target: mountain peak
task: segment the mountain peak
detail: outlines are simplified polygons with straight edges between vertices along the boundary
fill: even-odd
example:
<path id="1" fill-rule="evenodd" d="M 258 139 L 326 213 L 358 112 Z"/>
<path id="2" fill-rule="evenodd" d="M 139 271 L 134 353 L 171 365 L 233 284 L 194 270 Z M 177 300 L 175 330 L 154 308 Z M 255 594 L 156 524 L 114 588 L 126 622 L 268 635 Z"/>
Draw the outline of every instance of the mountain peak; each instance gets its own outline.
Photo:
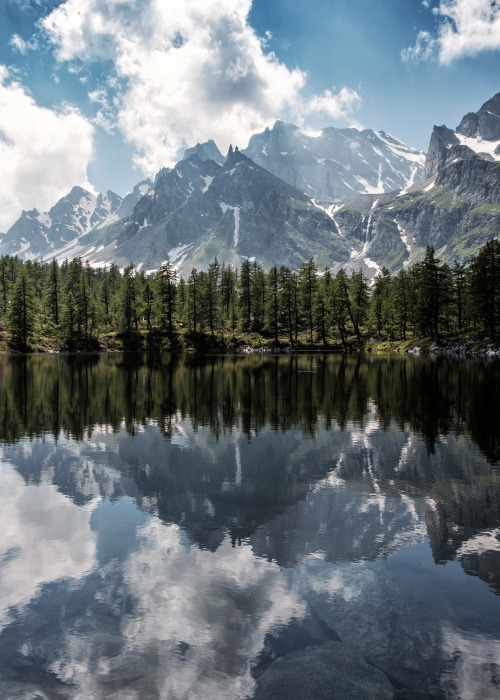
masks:
<path id="1" fill-rule="evenodd" d="M 445 126 L 435 126 L 430 141 L 425 168 L 425 178 L 430 178 L 442 171 L 444 167 L 458 159 L 465 160 L 477 157 L 483 160 L 494 161 L 500 160 L 500 92 L 483 104 L 477 112 L 469 112 L 462 119 L 454 132 Z"/>
<path id="2" fill-rule="evenodd" d="M 424 154 L 407 146 L 385 132 L 376 132 L 370 129 L 362 131 L 354 128 L 346 129 L 327 127 L 318 131 L 310 132 L 278 119 L 272 129 L 252 136 L 244 153 L 254 161 L 308 196 L 323 202 L 339 202 L 349 200 L 359 194 L 372 194 L 407 188 L 423 175 Z"/>
<path id="3" fill-rule="evenodd" d="M 456 129 L 457 132 L 469 138 L 480 138 L 489 141 L 500 141 L 500 93 L 497 94 L 485 102 L 476 113 L 470 112 L 464 116 L 462 120 Z"/>
<path id="4" fill-rule="evenodd" d="M 183 159 L 186 159 L 193 155 L 197 155 L 201 161 L 213 160 L 215 162 L 219 165 L 223 165 L 224 158 L 213 139 L 211 139 L 202 144 L 198 143 L 194 146 L 185 150 Z"/>
<path id="5" fill-rule="evenodd" d="M 233 150 L 232 143 L 229 147 L 228 151 L 224 165 L 233 164 L 240 161 L 246 158 L 236 145 Z"/>

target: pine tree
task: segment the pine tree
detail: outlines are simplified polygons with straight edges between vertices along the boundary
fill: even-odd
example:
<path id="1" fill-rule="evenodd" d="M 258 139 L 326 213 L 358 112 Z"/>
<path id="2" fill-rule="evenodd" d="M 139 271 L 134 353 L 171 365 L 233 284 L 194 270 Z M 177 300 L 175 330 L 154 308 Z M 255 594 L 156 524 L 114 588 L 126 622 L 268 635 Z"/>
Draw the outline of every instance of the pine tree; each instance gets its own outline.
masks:
<path id="1" fill-rule="evenodd" d="M 369 309 L 369 316 L 371 325 L 376 327 L 378 335 L 382 336 L 384 332 L 388 330 L 390 326 L 389 320 L 391 312 L 391 306 L 390 302 L 391 294 L 391 277 L 388 269 L 384 267 L 375 277 L 370 300 Z"/>
<path id="2" fill-rule="evenodd" d="M 237 276 L 230 264 L 226 266 L 224 264 L 222 268 L 220 285 L 221 305 L 223 331 L 229 321 L 234 337 L 235 323 L 237 319 L 236 313 L 237 305 L 237 294 L 236 290 L 237 282 Z"/>
<path id="3" fill-rule="evenodd" d="M 449 268 L 445 266 L 440 266 L 432 247 L 427 246 L 423 261 L 416 264 L 417 286 L 417 322 L 422 333 L 431 336 L 437 344 L 440 338 L 440 320 L 445 313 L 450 300 L 451 282 Z"/>
<path id="4" fill-rule="evenodd" d="M 198 329 L 198 325 L 200 302 L 200 294 L 198 272 L 196 268 L 193 268 L 188 279 L 186 297 L 186 321 L 189 329 L 196 333 Z"/>
<path id="5" fill-rule="evenodd" d="M 62 320 L 66 333 L 71 339 L 76 334 L 81 334 L 83 319 L 82 284 L 83 269 L 81 258 L 77 257 L 70 262 L 65 273 L 66 280 L 65 280 L 63 297 L 66 301 L 63 305 Z"/>
<path id="6" fill-rule="evenodd" d="M 348 279 L 345 271 L 342 269 L 337 273 L 330 286 L 330 299 L 332 319 L 339 333 L 344 350 L 347 350 L 347 334 L 346 325 L 349 317 L 348 304 L 349 306 L 348 285 Z"/>
<path id="7" fill-rule="evenodd" d="M 450 269 L 452 281 L 453 298 L 454 302 L 456 323 L 458 331 L 462 330 L 464 323 L 464 316 L 466 300 L 466 292 L 468 280 L 468 263 L 464 262 L 460 263 L 455 260 Z"/>
<path id="8" fill-rule="evenodd" d="M 208 274 L 207 272 L 205 292 L 209 326 L 212 337 L 215 335 L 215 329 L 219 327 L 220 315 L 220 292 L 219 288 L 220 274 L 220 267 L 216 257 L 214 262 L 209 265 Z"/>
<path id="9" fill-rule="evenodd" d="M 100 297 L 103 308 L 104 320 L 107 326 L 116 325 L 117 321 L 117 314 L 119 306 L 119 295 L 122 283 L 122 276 L 117 266 L 113 262 L 108 270 L 104 270 L 100 286 Z"/>
<path id="10" fill-rule="evenodd" d="M 361 335 L 360 326 L 365 323 L 367 316 L 369 304 L 368 283 L 361 270 L 357 272 L 352 272 L 348 286 L 348 298 L 349 302 L 348 309 L 350 316 L 358 342 L 361 342 Z"/>
<path id="11" fill-rule="evenodd" d="M 393 278 L 390 293 L 390 305 L 392 312 L 392 316 L 394 320 L 395 329 L 397 329 L 400 339 L 406 341 L 407 337 L 407 331 L 409 322 L 411 302 L 410 279 L 406 270 L 400 270 L 397 275 Z"/>
<path id="12" fill-rule="evenodd" d="M 243 330 L 249 330 L 251 326 L 252 314 L 252 300 L 251 277 L 251 264 L 249 260 L 247 260 L 242 263 L 239 277 L 239 296 L 242 319 Z"/>
<path id="13" fill-rule="evenodd" d="M 500 242 L 496 239 L 488 242 L 481 248 L 471 265 L 471 287 L 473 312 L 478 321 L 487 331 L 490 338 L 494 338 L 496 329 L 500 322 Z"/>
<path id="14" fill-rule="evenodd" d="M 50 265 L 46 281 L 44 293 L 45 297 L 45 303 L 47 311 L 53 322 L 57 326 L 59 325 L 60 315 L 61 276 L 58 263 L 54 258 Z"/>
<path id="15" fill-rule="evenodd" d="M 252 264 L 251 275 L 252 314 L 253 312 L 252 329 L 260 334 L 263 329 L 265 321 L 266 293 L 266 279 L 265 274 L 261 266 L 255 262 Z"/>
<path id="16" fill-rule="evenodd" d="M 284 331 L 288 334 L 290 345 L 292 345 L 294 340 L 294 318 L 295 280 L 292 275 L 290 270 L 285 266 L 281 266 L 279 272 L 279 286 L 281 291 L 280 296 L 280 313 L 281 325 Z"/>
<path id="17" fill-rule="evenodd" d="M 329 330 L 332 321 L 331 316 L 331 311 L 329 302 L 330 298 L 330 286 L 332 282 L 331 272 L 326 268 L 322 277 L 318 279 L 317 287 L 314 299 L 314 323 L 317 333 L 323 344 L 326 348 L 328 341 Z"/>
<path id="18" fill-rule="evenodd" d="M 304 322 L 304 326 L 309 335 L 309 339 L 312 346 L 313 342 L 314 314 L 314 300 L 317 287 L 317 267 L 312 257 L 309 261 L 303 263 L 300 268 L 298 276 L 299 284 L 300 305 Z"/>
<path id="19" fill-rule="evenodd" d="M 279 344 L 278 330 L 279 332 L 280 304 L 280 278 L 278 270 L 276 266 L 273 266 L 270 270 L 267 276 L 267 289 L 266 312 L 266 327 L 273 336 L 275 344 Z"/>
<path id="20" fill-rule="evenodd" d="M 138 326 L 137 301 L 137 293 L 135 281 L 135 268 L 132 264 L 124 269 L 123 279 L 118 298 L 119 302 L 120 324 L 121 328 L 129 333 L 135 325 L 136 330 Z"/>
<path id="21" fill-rule="evenodd" d="M 8 304 L 13 283 L 11 279 L 10 270 L 10 261 L 9 257 L 2 256 L 0 259 L 0 316 L 2 319 L 6 319 Z"/>
<path id="22" fill-rule="evenodd" d="M 28 341 L 36 328 L 37 308 L 33 284 L 25 268 L 22 268 L 16 279 L 13 290 L 12 299 L 9 312 L 8 324 L 15 344 L 19 345 L 21 349 L 26 350 L 28 346 Z"/>
<path id="23" fill-rule="evenodd" d="M 158 320 L 163 331 L 167 331 L 170 337 L 173 333 L 173 326 L 175 309 L 177 272 L 170 262 L 166 262 L 160 267 L 155 276 L 155 295 Z"/>
<path id="24" fill-rule="evenodd" d="M 84 305 L 85 321 L 84 320 L 85 332 L 85 337 L 91 338 L 94 337 L 102 321 L 103 316 L 103 312 L 98 289 L 95 273 L 87 260 L 83 274 L 83 280 L 82 284 L 86 298 Z"/>

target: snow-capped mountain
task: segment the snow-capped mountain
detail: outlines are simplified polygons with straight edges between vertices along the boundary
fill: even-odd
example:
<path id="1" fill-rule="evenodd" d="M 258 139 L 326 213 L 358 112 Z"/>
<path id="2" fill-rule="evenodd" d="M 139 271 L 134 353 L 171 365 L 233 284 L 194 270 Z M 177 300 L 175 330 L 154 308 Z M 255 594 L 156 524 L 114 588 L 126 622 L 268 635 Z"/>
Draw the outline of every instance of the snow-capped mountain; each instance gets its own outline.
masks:
<path id="1" fill-rule="evenodd" d="M 365 261 L 373 267 L 386 265 L 392 272 L 417 260 L 422 256 L 427 245 L 433 246 L 441 260 L 451 262 L 465 260 L 500 232 L 500 92 L 481 107 L 478 112 L 466 114 L 455 131 L 444 126 L 435 126 L 430 141 L 425 167 L 425 178 L 408 190 L 382 196 L 365 195 L 330 210 L 340 230 L 353 245 L 352 262 Z"/>
<path id="2" fill-rule="evenodd" d="M 323 202 L 340 202 L 349 200 L 359 194 L 382 193 L 407 188 L 422 177 L 424 169 L 425 153 L 408 146 L 383 131 L 359 130 L 354 128 L 340 129 L 329 127 L 312 134 L 285 122 L 277 121 L 273 127 L 251 137 L 249 146 L 242 152 L 260 165 L 311 197 Z"/>
<path id="3" fill-rule="evenodd" d="M 212 140 L 187 149 L 182 160 L 173 168 L 162 168 L 153 180 L 140 183 L 123 200 L 117 194 L 95 195 L 76 186 L 48 212 L 26 211 L 1 240 L 0 253 L 33 259 L 70 258 L 79 255 L 97 265 L 115 262 L 123 266 L 132 262 L 148 270 L 157 269 L 164 260 L 171 260 L 184 273 L 194 265 L 204 268 L 217 255 L 220 260 L 238 265 L 245 258 L 255 259 L 267 268 L 272 264 L 296 267 L 313 255 L 320 266 L 346 263 L 352 245 L 339 234 L 337 224 L 328 208 L 330 203 L 348 199 L 360 192 L 379 192 L 410 185 L 422 175 L 423 154 L 382 132 L 328 128 L 311 135 L 292 125 L 277 121 L 273 129 L 253 136 L 245 152 L 230 151 L 226 160 Z"/>
<path id="4" fill-rule="evenodd" d="M 444 126 L 435 126 L 431 138 L 425 168 L 425 179 L 432 178 L 443 168 L 457 159 L 469 159 L 477 156 L 483 160 L 494 161 L 500 161 L 500 92 L 484 104 L 476 113 L 469 113 L 463 117 L 455 131 Z"/>
<path id="5" fill-rule="evenodd" d="M 220 165 L 224 164 L 225 159 L 217 147 L 214 141 L 211 139 L 203 144 L 198 143 L 193 147 L 185 150 L 183 159 L 187 159 L 192 155 L 197 155 L 201 161 L 211 160 Z"/>
<path id="6" fill-rule="evenodd" d="M 267 268 L 274 264 L 296 268 L 305 260 L 314 256 L 321 267 L 349 258 L 349 246 L 342 239 L 333 220 L 306 195 L 256 164 L 240 152 L 231 148 L 222 166 L 211 160 L 200 160 L 199 149 L 189 150 L 189 155 L 172 169 L 162 171 L 150 192 L 140 200 L 128 218 L 79 238 L 78 246 L 59 251 L 59 256 L 81 255 L 96 265 L 103 265 L 111 260 L 123 267 L 133 261 L 140 269 L 154 270 L 165 260 L 173 262 L 181 274 L 188 274 L 193 266 L 203 269 L 216 257 L 222 262 L 238 264 L 249 257 Z"/>
<path id="7" fill-rule="evenodd" d="M 205 270 L 213 259 L 239 266 L 244 259 L 254 260 L 267 269 L 273 264 L 295 268 L 313 256 L 319 267 L 362 269 L 372 278 L 384 265 L 393 272 L 421 258 L 426 245 L 433 245 L 442 260 L 465 259 L 500 231 L 500 92 L 475 112 L 465 116 L 456 130 L 435 126 L 424 165 L 423 154 L 380 131 L 327 128 L 313 135 L 283 121 L 252 137 L 245 152 L 231 149 L 225 159 L 212 140 L 186 150 L 184 158 L 172 168 L 162 168 L 154 180 L 141 183 L 124 200 L 110 192 L 97 196 L 76 187 L 47 213 L 25 212 L 1 241 L 0 254 L 18 255 L 23 258 L 68 259 L 78 255 L 99 266 L 115 262 L 122 268 L 132 262 L 143 270 L 155 270 L 167 259 L 185 276 L 195 266 Z"/>
<path id="8" fill-rule="evenodd" d="M 3 237 L 0 248 L 1 254 L 17 256 L 23 259 L 49 259 L 65 246 L 94 230 L 100 228 L 129 215 L 141 197 L 148 192 L 152 185 L 151 181 L 143 181 L 135 187 L 133 192 L 123 198 L 109 190 L 106 194 L 94 194 L 78 186 L 73 187 L 69 194 L 62 198 L 47 212 L 40 212 L 36 209 L 29 211 L 23 211 L 21 216 Z"/>

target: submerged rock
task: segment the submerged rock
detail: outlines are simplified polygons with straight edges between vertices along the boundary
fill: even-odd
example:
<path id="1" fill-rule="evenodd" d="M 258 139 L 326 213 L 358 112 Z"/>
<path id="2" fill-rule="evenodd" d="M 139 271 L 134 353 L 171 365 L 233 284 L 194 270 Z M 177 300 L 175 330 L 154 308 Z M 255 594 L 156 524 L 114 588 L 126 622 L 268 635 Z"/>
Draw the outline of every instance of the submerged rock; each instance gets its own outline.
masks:
<path id="1" fill-rule="evenodd" d="M 393 700 L 394 690 L 387 676 L 381 671 L 368 663 L 355 647 L 340 642 L 331 641 L 319 646 L 313 646 L 292 652 L 276 660 L 258 680 L 255 700 L 336 700 L 345 700 L 352 697 L 358 700 Z"/>
<path id="2" fill-rule="evenodd" d="M 435 625 L 440 603 L 438 599 L 423 612 L 417 602 L 426 594 L 428 600 L 432 600 L 431 590 L 424 591 L 426 584 L 419 579 L 418 586 L 409 580 L 404 581 L 404 590 L 390 578 L 366 566 L 347 571 L 337 582 L 338 590 L 333 595 L 326 591 L 310 591 L 308 599 L 312 612 L 329 628 L 335 631 L 343 642 L 358 650 L 368 661 L 395 680 L 400 687 L 429 692 L 429 678 L 437 678 L 442 668 L 439 631 Z M 414 624 L 418 614 L 418 633 Z"/>

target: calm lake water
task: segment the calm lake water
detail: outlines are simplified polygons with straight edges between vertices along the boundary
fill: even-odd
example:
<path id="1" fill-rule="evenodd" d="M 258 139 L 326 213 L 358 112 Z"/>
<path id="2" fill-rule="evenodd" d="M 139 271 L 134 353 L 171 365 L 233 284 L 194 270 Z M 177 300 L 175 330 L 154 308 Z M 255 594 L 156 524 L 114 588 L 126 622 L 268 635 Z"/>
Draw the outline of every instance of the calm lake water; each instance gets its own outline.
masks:
<path id="1" fill-rule="evenodd" d="M 483 700 L 500 698 L 500 362 L 438 358 L 335 356 L 215 357 L 128 354 L 86 356 L 0 357 L 0 698 L 181 700 L 259 698 L 372 700 L 423 698 Z"/>

